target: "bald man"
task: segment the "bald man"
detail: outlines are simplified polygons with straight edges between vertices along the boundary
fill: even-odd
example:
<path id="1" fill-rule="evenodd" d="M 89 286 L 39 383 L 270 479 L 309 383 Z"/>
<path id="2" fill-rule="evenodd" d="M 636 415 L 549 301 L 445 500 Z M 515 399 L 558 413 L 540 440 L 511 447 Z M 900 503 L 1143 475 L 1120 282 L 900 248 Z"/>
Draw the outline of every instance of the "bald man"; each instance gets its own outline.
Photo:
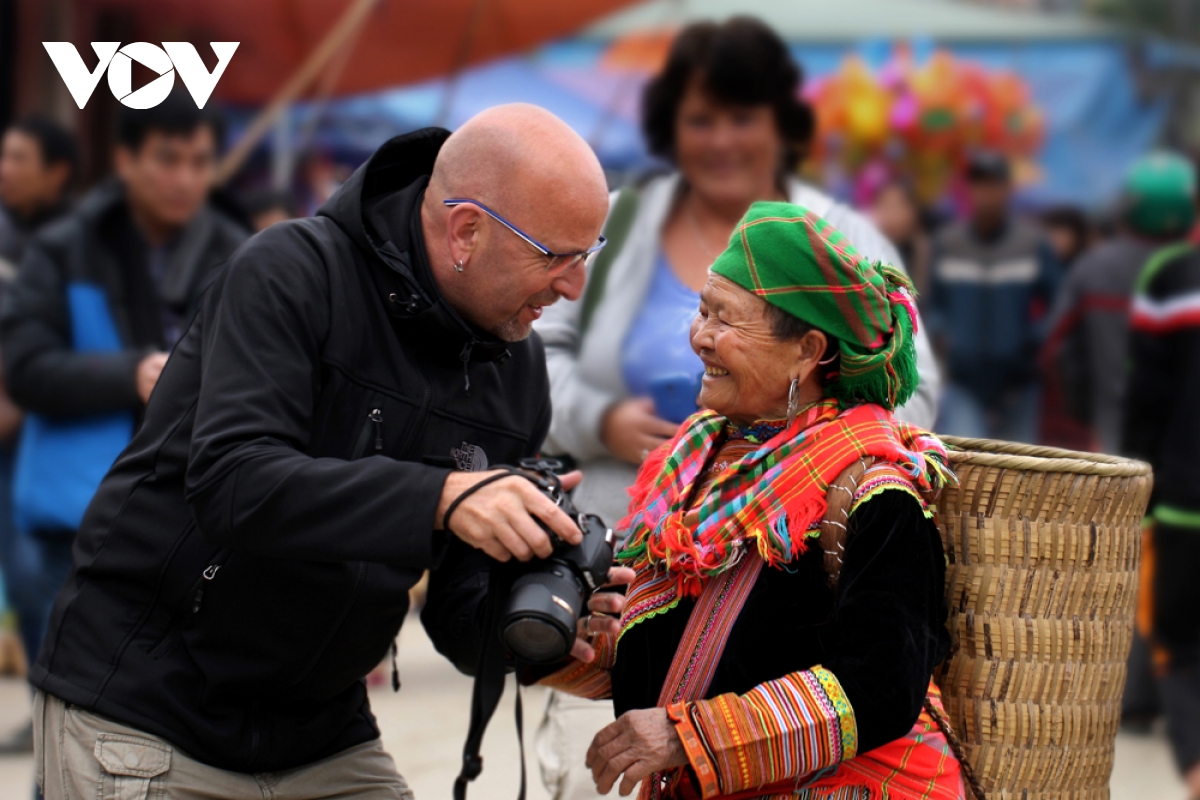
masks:
<path id="1" fill-rule="evenodd" d="M 530 330 L 547 305 L 582 293 L 586 260 L 596 248 L 609 201 L 602 170 L 587 145 L 550 113 L 530 106 L 504 106 L 479 115 L 453 134 L 430 128 L 390 140 L 311 218 L 278 224 L 253 237 L 230 258 L 168 362 L 146 409 L 144 424 L 101 484 L 76 539 L 73 570 L 55 605 L 46 643 L 33 669 L 38 780 L 48 798 L 406 798 L 412 796 L 380 742 L 362 678 L 387 655 L 408 609 L 408 589 L 446 559 L 459 569 L 488 562 L 548 556 L 552 548 L 537 519 L 570 542 L 581 538 L 575 524 L 522 478 L 498 480 L 450 505 L 496 466 L 538 453 L 551 416 L 543 347 Z M 453 650 L 455 636 L 479 636 L 448 611 L 438 640 Z"/>

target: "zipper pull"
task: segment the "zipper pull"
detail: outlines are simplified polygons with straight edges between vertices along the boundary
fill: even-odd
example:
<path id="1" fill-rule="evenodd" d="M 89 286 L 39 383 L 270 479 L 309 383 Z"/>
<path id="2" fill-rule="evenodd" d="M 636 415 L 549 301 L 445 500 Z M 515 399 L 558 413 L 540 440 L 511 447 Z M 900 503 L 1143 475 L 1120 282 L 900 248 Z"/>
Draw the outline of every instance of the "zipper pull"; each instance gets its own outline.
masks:
<path id="1" fill-rule="evenodd" d="M 203 583 L 197 590 L 195 595 L 192 609 L 192 613 L 198 613 L 201 608 L 204 591 Z M 203 571 L 202 576 L 205 581 L 213 581 L 217 572 L 221 567 L 221 565 L 211 565 Z"/>
<path id="2" fill-rule="evenodd" d="M 399 692 L 401 685 L 397 662 L 398 646 L 396 640 L 393 640 L 391 649 L 392 673 L 392 684 L 394 692 Z"/>
<path id="3" fill-rule="evenodd" d="M 375 440 L 375 451 L 383 451 L 383 445 L 382 428 L 381 424 L 383 420 L 381 409 L 375 408 L 370 412 L 369 417 L 370 421 L 374 424 L 376 433 Z"/>
<path id="4" fill-rule="evenodd" d="M 460 353 L 460 358 L 463 364 L 464 376 L 464 390 L 469 394 L 470 388 L 469 369 L 468 369 L 472 351 L 475 340 L 473 339 L 464 345 Z"/>

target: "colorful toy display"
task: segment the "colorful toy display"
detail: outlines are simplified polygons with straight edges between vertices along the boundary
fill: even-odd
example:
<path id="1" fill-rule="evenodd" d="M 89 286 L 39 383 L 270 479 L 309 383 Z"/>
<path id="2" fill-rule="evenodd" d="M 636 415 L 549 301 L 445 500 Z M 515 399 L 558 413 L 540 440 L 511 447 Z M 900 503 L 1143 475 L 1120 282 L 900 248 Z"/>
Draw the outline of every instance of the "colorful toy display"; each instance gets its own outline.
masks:
<path id="1" fill-rule="evenodd" d="M 959 167 L 971 149 L 984 148 L 1004 153 L 1011 157 L 1018 184 L 1036 182 L 1039 172 L 1035 159 L 1043 137 L 1043 120 L 1024 81 L 1012 71 L 993 71 L 939 49 L 918 64 L 909 46 L 898 43 L 887 63 L 876 71 L 860 55 L 848 55 L 836 73 L 809 81 L 805 93 L 818 115 L 818 137 L 810 168 L 816 170 L 827 185 L 839 186 L 860 199 L 882 175 L 901 174 L 912 180 L 922 200 L 932 203 L 954 194 Z"/>

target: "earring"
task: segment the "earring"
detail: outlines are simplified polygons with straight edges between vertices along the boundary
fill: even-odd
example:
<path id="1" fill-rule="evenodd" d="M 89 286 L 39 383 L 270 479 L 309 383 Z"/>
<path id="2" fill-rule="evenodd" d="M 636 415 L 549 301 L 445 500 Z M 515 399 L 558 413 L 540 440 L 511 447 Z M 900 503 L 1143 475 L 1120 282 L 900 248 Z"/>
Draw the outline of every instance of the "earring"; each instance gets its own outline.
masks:
<path id="1" fill-rule="evenodd" d="M 458 273 L 462 273 L 464 270 L 464 266 L 461 261 L 462 260 L 458 260 L 453 263 L 454 268 Z"/>
<path id="2" fill-rule="evenodd" d="M 791 427 L 797 417 L 799 409 L 799 391 L 800 383 L 799 378 L 794 378 L 791 383 L 789 393 L 787 408 L 787 427 Z"/>

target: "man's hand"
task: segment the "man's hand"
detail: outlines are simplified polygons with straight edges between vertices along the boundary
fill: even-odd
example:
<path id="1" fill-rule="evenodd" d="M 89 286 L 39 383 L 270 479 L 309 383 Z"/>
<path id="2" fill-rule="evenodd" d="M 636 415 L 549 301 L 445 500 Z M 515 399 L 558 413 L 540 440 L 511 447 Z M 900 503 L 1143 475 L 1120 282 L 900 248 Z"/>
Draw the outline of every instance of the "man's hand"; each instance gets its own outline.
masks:
<path id="1" fill-rule="evenodd" d="M 651 398 L 632 398 L 616 404 L 606 412 L 601 425 L 601 440 L 616 458 L 639 465 L 648 454 L 676 434 L 679 426 L 656 415 L 654 403 Z"/>
<path id="2" fill-rule="evenodd" d="M 577 624 L 577 637 L 572 647 L 571 656 L 577 660 L 590 663 L 597 656 L 590 642 L 591 637 L 598 634 L 616 637 L 620 631 L 619 618 L 625 608 L 626 596 L 616 592 L 606 592 L 601 590 L 594 593 L 588 601 L 588 608 L 591 613 L 582 617 Z M 636 574 L 633 569 L 626 567 L 613 567 L 609 572 L 609 582 L 604 588 L 628 585 L 632 582 Z"/>
<path id="3" fill-rule="evenodd" d="M 145 357 L 138 365 L 136 372 L 136 384 L 138 395 L 143 404 L 147 403 L 154 388 L 168 359 L 168 353 L 156 352 Z"/>
<path id="4" fill-rule="evenodd" d="M 499 561 L 506 561 L 514 557 L 521 561 L 548 557 L 552 551 L 552 542 L 535 520 L 541 520 L 561 538 L 572 544 L 578 543 L 583 536 L 577 524 L 540 491 L 535 484 L 518 476 L 511 476 L 489 484 L 468 496 L 454 511 L 449 523 L 452 532 L 460 539 Z M 465 491 L 485 478 L 495 475 L 497 471 L 481 472 L 454 472 L 447 477 L 435 518 L 435 529 L 441 529 L 446 510 Z M 575 472 L 560 477 L 564 488 L 568 491 L 578 484 L 582 477 L 581 473 Z"/>
<path id="5" fill-rule="evenodd" d="M 595 737 L 587 753 L 585 764 L 591 769 L 599 794 L 607 794 L 623 773 L 619 792 L 622 797 L 631 794 L 641 780 L 661 770 L 688 764 L 688 759 L 678 735 L 664 707 L 629 711 L 600 731 Z"/>

